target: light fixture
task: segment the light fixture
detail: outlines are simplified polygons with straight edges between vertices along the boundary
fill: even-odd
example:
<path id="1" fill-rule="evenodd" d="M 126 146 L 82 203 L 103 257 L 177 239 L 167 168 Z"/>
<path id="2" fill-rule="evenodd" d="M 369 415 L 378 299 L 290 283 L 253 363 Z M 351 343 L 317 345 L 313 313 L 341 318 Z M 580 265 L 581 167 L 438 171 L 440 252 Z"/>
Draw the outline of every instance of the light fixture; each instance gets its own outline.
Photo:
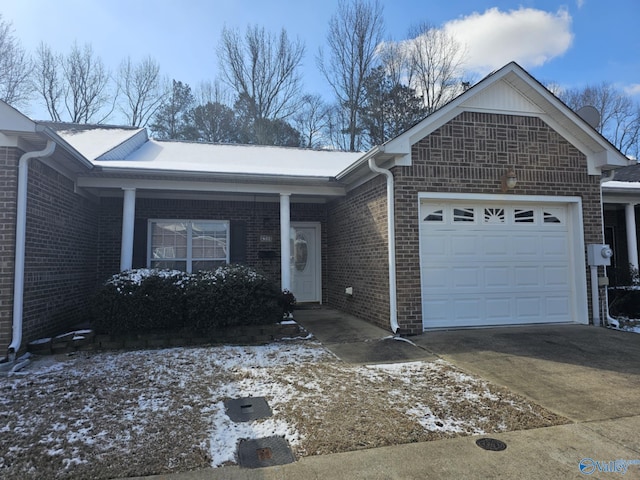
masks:
<path id="1" fill-rule="evenodd" d="M 517 184 L 518 180 L 515 172 L 513 169 L 509 169 L 502 178 L 502 193 L 506 193 L 507 191 L 515 188 Z"/>

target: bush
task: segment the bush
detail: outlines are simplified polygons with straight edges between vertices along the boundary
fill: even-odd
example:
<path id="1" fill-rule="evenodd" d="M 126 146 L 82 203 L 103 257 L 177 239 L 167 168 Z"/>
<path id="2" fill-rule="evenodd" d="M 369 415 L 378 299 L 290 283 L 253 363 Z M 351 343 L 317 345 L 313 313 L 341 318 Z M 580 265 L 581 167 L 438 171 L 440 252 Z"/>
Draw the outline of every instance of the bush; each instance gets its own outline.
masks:
<path id="1" fill-rule="evenodd" d="M 179 329 L 184 325 L 184 312 L 182 286 L 188 277 L 184 272 L 170 270 L 160 270 L 138 269 L 119 273 L 111 277 L 95 295 L 92 302 L 93 325 L 96 331 L 100 333 L 123 334 L 154 330 Z"/>
<path id="2" fill-rule="evenodd" d="M 245 266 L 239 265 L 229 265 L 218 268 L 215 272 L 202 272 L 188 285 L 186 293 L 187 315 L 187 323 L 198 332 L 211 332 L 221 328 L 245 325 L 270 324 L 278 322 L 282 317 L 282 311 L 278 303 L 279 291 L 275 285 L 265 277 Z"/>
<path id="3" fill-rule="evenodd" d="M 632 319 L 640 319 L 640 288 L 632 286 L 628 287 L 619 287 L 609 288 L 608 292 L 609 302 L 609 313 L 614 317 L 620 317 Z"/>
<path id="4" fill-rule="evenodd" d="M 218 268 L 215 272 L 203 272 L 192 274 L 176 271 L 139 269 L 123 272 L 112 277 L 99 290 L 92 301 L 93 326 L 98 333 L 122 334 L 160 330 L 177 330 L 183 328 L 205 333 L 210 333 L 218 329 L 233 326 L 277 323 L 282 317 L 281 293 L 276 286 L 265 277 L 247 267 L 239 265 L 230 265 Z"/>

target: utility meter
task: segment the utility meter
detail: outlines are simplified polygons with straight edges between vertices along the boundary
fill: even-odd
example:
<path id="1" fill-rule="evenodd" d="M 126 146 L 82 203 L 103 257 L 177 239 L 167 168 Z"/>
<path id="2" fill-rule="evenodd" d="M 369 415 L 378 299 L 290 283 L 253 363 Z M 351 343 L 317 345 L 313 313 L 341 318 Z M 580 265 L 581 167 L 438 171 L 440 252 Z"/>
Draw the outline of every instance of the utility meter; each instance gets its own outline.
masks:
<path id="1" fill-rule="evenodd" d="M 588 262 L 589 266 L 611 266 L 611 257 L 613 256 L 613 252 L 609 245 L 603 244 L 590 244 L 587 246 Z"/>

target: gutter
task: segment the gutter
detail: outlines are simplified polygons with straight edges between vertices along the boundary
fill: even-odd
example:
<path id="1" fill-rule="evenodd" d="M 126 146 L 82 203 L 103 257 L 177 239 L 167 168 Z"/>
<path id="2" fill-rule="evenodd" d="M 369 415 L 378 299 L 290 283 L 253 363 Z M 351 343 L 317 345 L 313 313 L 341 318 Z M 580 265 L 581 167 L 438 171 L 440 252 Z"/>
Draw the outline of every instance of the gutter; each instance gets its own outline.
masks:
<path id="1" fill-rule="evenodd" d="M 47 145 L 43 150 L 24 153 L 19 160 L 18 169 L 16 228 L 15 253 L 14 280 L 13 323 L 12 341 L 8 348 L 8 358 L 10 362 L 14 362 L 22 342 L 23 324 L 24 289 L 24 275 L 26 232 L 26 221 L 28 174 L 29 160 L 33 158 L 43 158 L 48 157 L 54 152 L 56 144 L 53 140 L 47 140 Z"/>
<path id="2" fill-rule="evenodd" d="M 382 146 L 370 152 L 371 154 L 368 159 L 368 165 L 372 172 L 385 175 L 387 182 L 387 205 L 388 227 L 388 254 L 389 276 L 390 321 L 390 325 L 394 335 L 399 328 L 397 320 L 397 299 L 396 276 L 396 252 L 395 223 L 394 194 L 394 177 L 390 170 L 379 167 L 375 161 L 375 153 L 383 151 Z"/>

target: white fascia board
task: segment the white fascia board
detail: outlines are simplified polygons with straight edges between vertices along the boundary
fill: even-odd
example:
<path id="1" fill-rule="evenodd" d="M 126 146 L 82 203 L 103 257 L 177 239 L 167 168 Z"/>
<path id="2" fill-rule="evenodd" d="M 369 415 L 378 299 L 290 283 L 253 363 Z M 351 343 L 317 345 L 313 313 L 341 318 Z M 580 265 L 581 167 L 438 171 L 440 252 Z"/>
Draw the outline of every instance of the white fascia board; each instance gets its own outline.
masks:
<path id="1" fill-rule="evenodd" d="M 197 182 L 185 180 L 162 180 L 119 178 L 79 177 L 77 181 L 78 186 L 84 188 L 103 188 L 116 189 L 131 188 L 142 190 L 154 190 L 204 192 L 237 193 L 262 194 L 275 194 L 286 193 L 300 195 L 316 195 L 336 197 L 345 195 L 345 189 L 342 185 L 332 186 L 325 186 L 284 183 L 280 184 L 232 182 Z"/>
<path id="2" fill-rule="evenodd" d="M 445 201 L 485 201 L 496 202 L 519 203 L 534 203 L 538 204 L 551 203 L 571 203 L 582 204 L 582 198 L 577 196 L 554 196 L 532 195 L 489 194 L 461 193 L 426 192 L 418 192 L 418 199 Z"/>

